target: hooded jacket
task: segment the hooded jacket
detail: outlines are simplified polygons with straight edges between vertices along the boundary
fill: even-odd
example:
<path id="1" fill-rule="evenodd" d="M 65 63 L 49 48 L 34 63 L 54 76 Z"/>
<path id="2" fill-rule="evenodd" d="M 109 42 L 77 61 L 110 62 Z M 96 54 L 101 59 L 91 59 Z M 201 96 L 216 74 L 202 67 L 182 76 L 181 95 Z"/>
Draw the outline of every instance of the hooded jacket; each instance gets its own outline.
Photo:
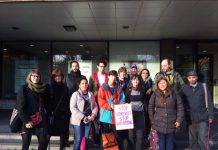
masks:
<path id="1" fill-rule="evenodd" d="M 111 93 L 110 88 L 107 82 L 105 83 L 99 88 L 98 95 L 98 102 L 101 113 L 100 111 L 100 118 L 105 116 L 101 116 L 103 115 L 101 110 L 107 111 L 112 113 L 112 118 L 107 118 L 110 119 L 107 123 L 115 124 L 114 111 L 112 107 L 111 108 L 112 104 L 126 103 L 125 102 L 125 96 L 123 90 L 122 92 L 122 87 L 121 87 L 117 85 L 116 85 L 115 89 L 116 94 L 112 94 L 112 91 Z"/>

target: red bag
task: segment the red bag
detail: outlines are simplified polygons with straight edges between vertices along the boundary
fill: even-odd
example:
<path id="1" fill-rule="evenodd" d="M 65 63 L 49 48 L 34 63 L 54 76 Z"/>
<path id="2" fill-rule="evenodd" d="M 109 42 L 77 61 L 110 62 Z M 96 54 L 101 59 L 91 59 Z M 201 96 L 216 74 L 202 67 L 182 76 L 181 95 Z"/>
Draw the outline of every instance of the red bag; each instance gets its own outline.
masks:
<path id="1" fill-rule="evenodd" d="M 158 141 L 158 135 L 156 130 L 151 128 L 150 137 L 150 149 L 153 150 L 159 150 Z"/>
<path id="2" fill-rule="evenodd" d="M 35 114 L 31 116 L 31 121 L 33 126 L 35 126 L 41 123 L 42 121 L 42 117 L 41 112 L 36 112 Z"/>
<path id="3" fill-rule="evenodd" d="M 80 146 L 80 150 L 85 150 L 86 148 L 86 141 L 85 136 L 83 136 L 81 142 Z"/>

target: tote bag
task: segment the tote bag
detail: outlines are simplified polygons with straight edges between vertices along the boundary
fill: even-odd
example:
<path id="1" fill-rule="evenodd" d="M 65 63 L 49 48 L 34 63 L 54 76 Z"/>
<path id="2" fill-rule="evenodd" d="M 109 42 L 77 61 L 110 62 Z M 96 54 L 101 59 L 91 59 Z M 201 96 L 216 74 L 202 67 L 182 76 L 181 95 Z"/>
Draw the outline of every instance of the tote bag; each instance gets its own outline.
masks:
<path id="1" fill-rule="evenodd" d="M 22 127 L 22 122 L 18 115 L 18 111 L 15 107 L 12 112 L 12 114 L 10 120 L 9 126 L 11 130 L 12 133 L 20 132 Z"/>

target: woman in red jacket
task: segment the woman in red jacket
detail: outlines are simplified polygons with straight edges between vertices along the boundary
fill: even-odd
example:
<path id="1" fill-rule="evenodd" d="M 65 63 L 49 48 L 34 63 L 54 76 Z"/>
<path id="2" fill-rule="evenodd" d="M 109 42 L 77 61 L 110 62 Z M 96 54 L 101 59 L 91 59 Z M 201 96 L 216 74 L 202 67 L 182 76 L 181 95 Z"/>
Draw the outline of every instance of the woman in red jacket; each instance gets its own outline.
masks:
<path id="1" fill-rule="evenodd" d="M 116 84 L 117 72 L 114 70 L 113 70 L 109 72 L 108 81 L 109 82 L 105 82 L 100 88 L 98 92 L 98 102 L 100 110 L 100 118 L 99 118 L 102 130 L 112 129 L 112 130 L 114 133 L 118 143 L 119 149 L 121 150 L 123 149 L 123 145 L 121 141 L 121 136 L 122 136 L 120 132 L 116 130 L 115 126 L 114 109 L 114 105 L 121 103 L 125 103 L 125 97 L 121 87 L 120 86 Z M 103 130 L 102 132 L 104 132 Z"/>

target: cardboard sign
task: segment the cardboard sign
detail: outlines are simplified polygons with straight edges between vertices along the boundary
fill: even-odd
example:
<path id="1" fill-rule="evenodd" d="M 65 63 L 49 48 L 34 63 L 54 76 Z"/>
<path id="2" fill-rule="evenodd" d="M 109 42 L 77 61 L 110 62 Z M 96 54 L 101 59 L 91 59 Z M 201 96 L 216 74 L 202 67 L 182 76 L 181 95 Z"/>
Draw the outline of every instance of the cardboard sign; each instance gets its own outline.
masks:
<path id="1" fill-rule="evenodd" d="M 115 122 L 116 126 L 116 130 L 118 130 L 133 129 L 134 127 L 133 120 L 132 109 L 131 104 L 120 104 L 118 105 L 114 105 Z"/>

